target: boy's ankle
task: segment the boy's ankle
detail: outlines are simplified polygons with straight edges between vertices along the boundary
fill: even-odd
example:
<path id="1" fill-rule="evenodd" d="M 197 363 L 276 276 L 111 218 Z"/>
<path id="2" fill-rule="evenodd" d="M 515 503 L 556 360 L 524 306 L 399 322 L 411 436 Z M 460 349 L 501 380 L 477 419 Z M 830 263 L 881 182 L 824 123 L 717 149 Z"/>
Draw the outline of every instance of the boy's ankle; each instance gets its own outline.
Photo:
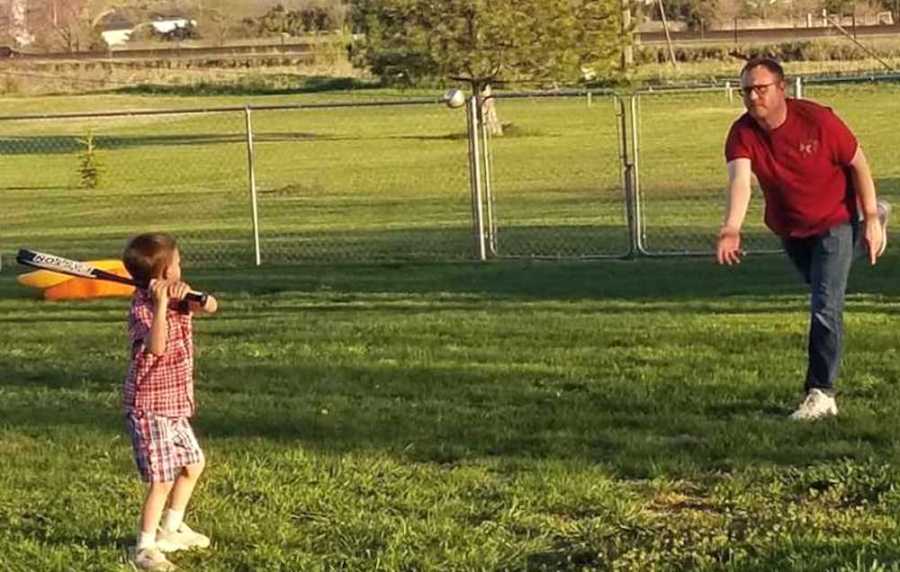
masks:
<path id="1" fill-rule="evenodd" d="M 150 532 L 139 531 L 137 538 L 136 547 L 136 551 L 138 551 L 156 546 L 156 531 Z"/>
<path id="2" fill-rule="evenodd" d="M 178 530 L 183 521 L 184 515 L 184 511 L 176 511 L 171 509 L 167 509 L 164 514 L 162 519 L 161 528 L 169 532 L 174 532 Z"/>

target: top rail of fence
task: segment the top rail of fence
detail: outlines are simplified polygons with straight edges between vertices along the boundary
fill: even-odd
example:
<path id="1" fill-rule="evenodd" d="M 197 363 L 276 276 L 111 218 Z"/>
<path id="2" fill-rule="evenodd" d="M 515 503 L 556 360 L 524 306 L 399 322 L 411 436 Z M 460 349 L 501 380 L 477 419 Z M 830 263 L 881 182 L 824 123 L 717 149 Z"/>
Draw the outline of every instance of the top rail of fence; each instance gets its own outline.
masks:
<path id="1" fill-rule="evenodd" d="M 326 109 L 349 108 L 415 106 L 441 104 L 445 104 L 445 98 L 413 98 L 389 101 L 337 102 L 286 104 L 229 106 L 215 107 L 187 108 L 179 108 L 144 110 L 131 110 L 88 112 L 25 114 L 0 116 L 0 121 L 44 120 L 53 119 L 80 119 L 98 117 L 126 117 L 223 113 L 253 111 L 267 111 L 309 109 Z"/>
<path id="2" fill-rule="evenodd" d="M 446 103 L 445 96 L 437 97 L 407 98 L 400 100 L 307 103 L 260 105 L 252 104 L 237 106 L 203 107 L 195 108 L 174 108 L 146 110 L 129 110 L 59 113 L 18 114 L 14 115 L 0 115 L 0 121 L 15 121 L 94 118 L 101 117 L 127 117 L 225 113 L 251 111 L 278 111 L 306 109 L 328 109 L 351 108 L 416 106 L 442 104 Z M 530 91 L 503 93 L 494 93 L 493 97 L 501 99 L 546 98 L 601 96 L 616 95 L 617 91 L 609 89 L 579 89 L 575 90 Z"/>
<path id="3" fill-rule="evenodd" d="M 492 97 L 500 99 L 550 98 L 581 97 L 589 95 L 607 96 L 616 95 L 622 95 L 624 92 L 606 88 L 600 89 L 577 89 L 555 90 L 539 90 L 527 91 L 505 92 L 493 92 Z"/>

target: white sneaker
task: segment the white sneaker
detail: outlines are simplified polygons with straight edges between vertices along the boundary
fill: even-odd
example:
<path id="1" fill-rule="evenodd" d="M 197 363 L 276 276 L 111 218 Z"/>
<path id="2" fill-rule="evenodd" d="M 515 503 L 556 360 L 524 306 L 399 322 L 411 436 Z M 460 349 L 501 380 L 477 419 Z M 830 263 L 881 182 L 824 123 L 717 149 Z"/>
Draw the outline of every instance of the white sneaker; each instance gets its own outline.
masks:
<path id="1" fill-rule="evenodd" d="M 887 202 L 883 200 L 878 200 L 877 205 L 878 217 L 882 227 L 883 237 L 883 241 L 880 249 L 877 256 L 881 256 L 885 252 L 887 245 L 887 228 L 892 206 Z"/>
<path id="2" fill-rule="evenodd" d="M 828 416 L 832 416 L 837 415 L 838 411 L 834 397 L 827 394 L 821 390 L 813 388 L 807 394 L 805 398 L 796 411 L 790 415 L 790 419 L 795 420 L 813 420 Z"/>
<path id="3" fill-rule="evenodd" d="M 187 550 L 195 548 L 206 548 L 210 545 L 210 541 L 209 537 L 194 531 L 186 524 L 182 523 L 176 532 L 168 531 L 163 528 L 157 529 L 157 545 L 162 552 L 174 552 L 180 550 Z"/>
<path id="4" fill-rule="evenodd" d="M 170 572 L 176 570 L 176 566 L 167 559 L 160 549 L 156 546 L 151 547 L 138 550 L 136 547 L 132 563 L 138 570 L 156 572 Z"/>

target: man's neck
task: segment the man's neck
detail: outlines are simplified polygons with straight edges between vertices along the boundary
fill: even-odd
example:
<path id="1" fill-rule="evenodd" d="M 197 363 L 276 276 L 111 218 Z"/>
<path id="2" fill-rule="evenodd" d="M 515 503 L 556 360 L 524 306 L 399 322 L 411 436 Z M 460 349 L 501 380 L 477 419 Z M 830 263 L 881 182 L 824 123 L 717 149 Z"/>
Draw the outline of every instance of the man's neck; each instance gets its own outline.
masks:
<path id="1" fill-rule="evenodd" d="M 765 119 L 756 120 L 759 126 L 765 131 L 770 132 L 778 128 L 785 123 L 788 115 L 787 103 L 785 102 L 780 111 Z"/>

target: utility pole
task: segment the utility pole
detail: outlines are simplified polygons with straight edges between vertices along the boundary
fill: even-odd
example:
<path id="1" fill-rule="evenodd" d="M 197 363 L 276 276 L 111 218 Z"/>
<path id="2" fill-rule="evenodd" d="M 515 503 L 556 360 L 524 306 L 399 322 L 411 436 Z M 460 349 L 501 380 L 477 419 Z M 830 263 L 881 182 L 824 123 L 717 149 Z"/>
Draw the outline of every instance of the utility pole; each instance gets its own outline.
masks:
<path id="1" fill-rule="evenodd" d="M 667 20 L 664 7 L 662 0 L 658 0 L 658 5 L 664 29 L 671 61 L 672 67 L 677 67 L 677 63 L 671 38 Z"/>

